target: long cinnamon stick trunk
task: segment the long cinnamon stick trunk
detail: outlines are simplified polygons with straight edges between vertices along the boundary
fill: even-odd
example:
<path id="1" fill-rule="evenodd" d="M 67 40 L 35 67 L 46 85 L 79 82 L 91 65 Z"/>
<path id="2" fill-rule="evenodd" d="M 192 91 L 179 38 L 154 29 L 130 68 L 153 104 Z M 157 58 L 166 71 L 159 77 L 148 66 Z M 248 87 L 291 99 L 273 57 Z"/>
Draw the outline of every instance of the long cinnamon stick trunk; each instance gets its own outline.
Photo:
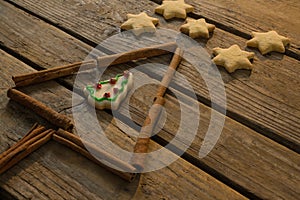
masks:
<path id="1" fill-rule="evenodd" d="M 135 146 L 134 149 L 135 154 L 132 159 L 133 167 L 134 165 L 137 169 L 142 171 L 144 168 L 145 162 L 145 158 L 146 160 L 149 144 L 150 138 L 152 134 L 154 128 L 161 112 L 162 106 L 163 106 L 165 102 L 164 98 L 163 98 L 176 70 L 180 63 L 182 58 L 183 52 L 181 49 L 177 48 L 165 75 L 164 75 L 160 85 L 157 92 L 153 105 L 150 109 L 148 114 L 144 122 Z"/>

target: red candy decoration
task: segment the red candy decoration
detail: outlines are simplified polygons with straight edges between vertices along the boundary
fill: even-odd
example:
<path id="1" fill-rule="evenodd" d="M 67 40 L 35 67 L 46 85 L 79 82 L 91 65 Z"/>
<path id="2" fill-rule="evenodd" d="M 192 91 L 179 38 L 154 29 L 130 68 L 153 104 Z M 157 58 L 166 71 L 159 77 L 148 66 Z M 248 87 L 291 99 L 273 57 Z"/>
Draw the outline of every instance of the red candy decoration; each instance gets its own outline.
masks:
<path id="1" fill-rule="evenodd" d="M 105 98 L 109 98 L 111 96 L 109 92 L 107 93 L 105 93 L 104 96 Z"/>
<path id="2" fill-rule="evenodd" d="M 96 83 L 95 87 L 98 89 L 101 89 L 102 87 L 103 86 L 99 83 Z"/>
<path id="3" fill-rule="evenodd" d="M 115 93 L 116 95 L 119 91 L 119 89 L 117 88 L 113 88 L 114 95 Z"/>
<path id="4" fill-rule="evenodd" d="M 110 80 L 110 84 L 114 84 L 118 81 L 114 78 L 111 78 Z"/>

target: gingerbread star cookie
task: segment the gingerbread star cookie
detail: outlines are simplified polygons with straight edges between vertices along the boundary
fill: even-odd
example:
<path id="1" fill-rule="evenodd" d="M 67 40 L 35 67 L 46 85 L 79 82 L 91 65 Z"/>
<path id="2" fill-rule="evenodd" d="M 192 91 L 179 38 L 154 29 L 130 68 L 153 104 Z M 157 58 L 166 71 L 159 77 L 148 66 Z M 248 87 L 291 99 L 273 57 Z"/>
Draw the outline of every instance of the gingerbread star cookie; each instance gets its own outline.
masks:
<path id="1" fill-rule="evenodd" d="M 213 54 L 217 56 L 213 58 L 213 62 L 217 65 L 225 67 L 226 70 L 230 73 L 231 73 L 238 69 L 252 69 L 252 65 L 249 59 L 253 59 L 255 54 L 252 52 L 242 51 L 238 45 L 233 45 L 227 49 L 215 48 L 213 50 Z"/>
<path id="2" fill-rule="evenodd" d="M 185 19 L 187 14 L 188 13 L 193 11 L 194 10 L 193 6 L 189 5 L 184 2 L 184 0 L 177 0 L 173 1 L 163 1 L 162 5 L 155 8 L 155 12 L 164 16 L 165 19 L 171 19 L 176 17 L 177 18 L 181 18 Z"/>
<path id="3" fill-rule="evenodd" d="M 189 35 L 192 38 L 198 38 L 200 37 L 209 38 L 209 32 L 211 32 L 215 29 L 215 25 L 207 23 L 206 22 L 204 18 L 199 19 L 197 20 L 188 18 L 186 21 L 188 22 L 180 27 L 180 31 L 184 33 Z"/>
<path id="4" fill-rule="evenodd" d="M 131 14 L 127 14 L 127 16 L 128 20 L 121 25 L 121 29 L 126 30 L 131 30 L 132 28 L 133 33 L 138 36 L 139 35 L 145 32 L 155 32 L 156 28 L 155 25 L 157 25 L 159 21 L 157 18 L 150 17 L 145 13 L 143 12 L 137 15 Z"/>
<path id="5" fill-rule="evenodd" d="M 285 45 L 286 47 L 289 43 L 290 45 L 290 40 L 287 38 L 280 35 L 275 31 L 270 31 L 265 33 L 253 32 L 251 34 L 253 38 L 251 40 L 247 41 L 247 46 L 252 47 L 258 48 L 259 50 L 263 55 L 268 53 L 274 51 L 282 53 L 286 52 L 285 51 Z"/>

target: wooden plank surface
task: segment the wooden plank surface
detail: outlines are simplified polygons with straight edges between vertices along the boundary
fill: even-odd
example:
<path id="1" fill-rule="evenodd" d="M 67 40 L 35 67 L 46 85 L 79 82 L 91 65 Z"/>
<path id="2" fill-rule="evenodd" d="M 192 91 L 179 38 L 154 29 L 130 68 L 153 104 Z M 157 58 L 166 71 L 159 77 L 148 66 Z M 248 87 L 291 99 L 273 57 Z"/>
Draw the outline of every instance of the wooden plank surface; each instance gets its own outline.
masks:
<path id="1" fill-rule="evenodd" d="M 207 133 L 211 118 L 211 110 L 206 106 L 199 104 L 200 110 L 200 127 L 196 136 L 191 146 L 186 152 L 186 158 L 193 163 L 199 166 L 213 170 L 215 174 L 222 175 L 230 179 L 233 183 L 241 186 L 249 192 L 263 199 L 275 199 L 279 198 L 296 199 L 299 195 L 298 186 L 299 180 L 299 173 L 300 155 L 263 136 L 227 117 L 225 123 L 222 133 L 214 149 L 204 158 L 199 158 L 199 150 Z M 193 107 L 188 106 L 196 103 L 191 100 L 186 100 L 186 105 L 185 103 L 178 105 L 178 99 L 167 94 L 165 107 L 168 117 L 162 131 L 158 135 L 157 140 L 161 140 L 166 143 L 170 141 L 175 137 L 178 130 L 178 125 L 181 119 L 180 116 L 183 111 L 186 115 L 193 112 Z M 141 125 L 146 116 L 142 113 L 145 113 L 151 104 L 155 91 L 154 86 L 149 86 L 137 91 L 131 99 L 131 113 L 135 122 Z M 177 142 L 181 148 L 187 145 L 185 138 L 179 137 Z M 184 127 L 187 133 L 190 126 L 196 122 L 192 122 Z M 143 92 L 147 90 L 147 95 Z"/>
<path id="2" fill-rule="evenodd" d="M 194 141 L 186 153 L 184 158 L 196 165 L 209 171 L 213 171 L 214 175 L 220 178 L 228 184 L 241 187 L 240 189 L 253 198 L 258 197 L 264 199 L 269 199 L 284 197 L 290 199 L 295 199 L 299 194 L 296 184 L 300 181 L 295 174 L 299 174 L 299 168 L 300 158 L 298 154 L 261 135 L 229 118 L 227 118 L 220 138 L 213 151 L 206 157 L 201 159 L 198 154 L 210 122 L 212 109 L 199 103 L 201 120 L 199 121 L 200 127 Z M 193 107 L 187 106 L 197 103 L 185 97 L 185 103 L 179 106 L 177 100 L 169 94 L 166 97 L 167 101 L 165 107 L 168 114 L 167 122 L 163 125 L 164 129 L 158 135 L 156 140 L 165 144 L 171 141 L 176 135 L 180 121 L 181 112 L 183 111 L 185 116 L 188 113 L 193 113 Z M 130 101 L 130 113 L 133 119 L 137 124 L 142 125 L 155 94 L 156 86 L 144 86 L 135 92 Z M 187 145 L 185 137 L 179 137 L 176 141 L 177 147 L 181 148 Z M 119 73 L 124 69 L 111 68 L 113 74 Z M 191 133 L 188 130 L 189 125 L 193 126 L 193 121 L 190 125 L 186 124 L 186 132 Z M 147 76 L 141 79 L 146 80 Z M 149 65 L 152 67 L 157 69 L 157 67 Z"/>
<path id="3" fill-rule="evenodd" d="M 293 1 L 289 1 L 263 2 L 251 0 L 252 1 L 241 0 L 237 1 L 223 0 L 216 0 L 212 1 L 204 0 L 199 1 L 195 0 L 187 0 L 186 3 L 193 5 L 195 9 L 194 12 L 188 15 L 194 18 L 205 18 L 207 22 L 215 24 L 217 27 L 246 39 L 251 39 L 251 31 L 262 32 L 266 32 L 271 30 L 275 30 L 280 34 L 290 38 L 292 43 L 286 52 L 286 54 L 296 59 L 300 60 L 299 39 L 299 34 L 300 24 L 295 18 L 299 17 L 300 6 L 299 2 Z M 162 0 L 151 0 L 161 5 Z"/>
<path id="4" fill-rule="evenodd" d="M 291 40 L 291 50 L 298 54 L 298 60 L 300 53 L 300 38 L 299 34 L 300 26 L 300 21 L 295 19 L 300 19 L 300 2 L 296 0 L 282 1 L 284 0 L 272 1 L 265 1 L 263 2 L 251 0 L 250 1 L 244 0 L 233 1 L 227 0 L 212 0 L 214 1 L 203 0 L 199 1 L 195 0 L 187 0 L 185 1 L 195 7 L 194 13 L 221 24 L 230 30 L 235 33 L 239 31 L 238 35 L 250 35 L 251 31 L 266 32 L 271 30 L 275 30 L 280 34 L 290 38 Z M 161 2 L 160 0 L 155 2 Z"/>
<path id="5" fill-rule="evenodd" d="M 93 199 L 97 198 L 114 199 L 118 198 L 121 199 L 131 198 L 136 189 L 135 185 L 129 185 L 117 177 L 113 175 L 94 165 L 75 153 L 59 146 L 55 143 L 50 143 L 32 155 L 29 159 L 22 162 L 8 172 L 1 176 L 2 187 L 10 192 L 15 196 L 19 198 L 44 198 L 61 197 L 66 194 L 64 184 L 70 184 L 70 191 L 78 190 L 82 198 Z M 160 198 L 166 195 L 173 199 L 188 195 L 214 199 L 226 196 L 231 199 L 239 199 L 243 198 L 242 196 L 228 187 L 187 162 L 180 159 L 170 167 L 163 169 L 155 174 L 149 173 L 144 177 L 148 177 L 142 182 L 143 188 L 139 194 L 140 198 Z M 36 98 L 43 101 L 56 110 L 63 113 L 70 114 L 71 92 L 53 82 L 41 84 L 25 89 L 27 93 Z M 22 124 L 24 119 L 21 115 L 32 122 L 37 121 L 30 117 L 30 111 L 27 111 L 17 104 L 8 101 L 7 96 L 1 95 L 3 99 L 2 104 L 4 109 L 9 109 L 6 105 L 11 104 L 16 107 L 9 111 L 6 119 L 12 123 L 7 131 L 0 135 L 10 134 L 6 138 L 6 146 L 1 146 L 1 151 L 7 148 L 21 137 L 31 125 L 31 123 L 25 123 L 25 128 L 21 128 L 15 124 Z M 18 70 L 12 69 L 14 66 L 18 69 L 25 65 L 8 56 L 5 59 L 5 52 L 2 57 L 4 64 L 16 63 L 9 69 L 18 73 Z M 26 18 L 20 11 L 12 10 L 18 15 L 36 24 L 40 23 L 30 17 Z M 116 135 L 123 135 L 116 127 L 112 126 L 110 132 Z M 101 112 L 101 119 L 111 119 L 111 116 L 104 112 Z M 176 189 L 170 188 L 170 193 L 164 194 L 167 190 L 166 186 L 173 184 Z M 178 171 L 179 168 L 187 170 L 176 172 L 176 176 L 170 177 L 171 171 Z M 6 76 L 4 82 L 10 78 L 11 74 L 5 72 Z M 80 42 L 73 38 L 73 42 L 80 47 Z M 166 185 L 152 184 L 152 183 L 166 182 Z M 48 56 L 53 59 L 58 55 L 54 54 Z M 51 102 L 46 100 L 46 96 L 51 97 Z M 16 139 L 11 140 L 12 136 L 18 134 Z M 59 37 L 61 32 L 57 31 L 55 36 Z M 41 174 L 35 174 L 34 171 L 41 171 Z M 48 36 L 48 40 L 52 41 L 53 37 Z M 117 142 L 126 142 L 118 138 Z M 89 163 L 83 168 L 82 163 Z M 209 180 L 204 185 L 202 180 Z M 35 58 L 37 62 L 42 62 L 42 59 L 39 60 Z M 10 124 L 5 121 L 0 121 L 5 124 Z M 6 10 L 12 9 L 7 5 Z M 56 52 L 49 47 L 49 51 Z M 152 146 L 156 147 L 156 143 L 152 143 Z M 36 37 L 42 40 L 42 36 Z M 20 185 L 16 189 L 14 185 Z M 182 195 L 182 191 L 188 192 Z M 13 111 L 19 110 L 18 114 Z M 194 178 L 189 181 L 188 177 Z M 2 91 L 5 94 L 6 88 Z M 23 115 L 22 112 L 29 112 Z M 83 54 L 76 56 L 84 56 L 84 52 Z M 40 53 L 35 55 L 39 57 Z M 16 131 L 19 127 L 19 132 Z M 50 181 L 48 176 L 51 176 Z M 2 67 L 0 69 L 7 69 Z M 57 177 L 55 179 L 54 173 Z"/>
<path id="6" fill-rule="evenodd" d="M 122 191 L 129 185 L 125 181 L 92 163 L 78 154 L 60 145 L 53 143 L 49 143 L 7 172 L 1 175 L 1 187 L 3 188 L 19 199 L 27 198 L 46 199 L 62 199 L 66 198 L 73 199 L 92 199 L 106 197 L 102 195 L 112 196 L 117 191 L 122 197 Z M 2 152 L 18 141 L 36 121 L 49 127 L 48 123 L 37 116 L 30 111 L 14 102 L 11 102 L 6 96 L 6 90 L 13 85 L 10 80 L 12 75 L 22 74 L 22 73 L 34 70 L 30 67 L 1 51 L 1 82 L 6 83 L 6 88 L 1 90 L 1 128 L 1 142 L 0 151 Z M 53 82 L 49 82 L 25 89 L 30 90 L 33 96 L 44 102 L 47 96 L 52 101 L 46 101 L 47 105 L 52 107 L 57 111 L 64 110 L 71 107 L 72 103 L 71 97 L 72 93 L 63 87 Z M 135 192 L 128 189 L 131 192 L 123 191 L 123 197 L 129 199 Z M 82 163 L 87 163 L 83 168 Z M 107 180 L 113 181 L 110 184 Z M 138 186 L 136 182 L 135 188 Z"/>
<path id="7" fill-rule="evenodd" d="M 240 178 L 240 180 L 237 180 L 235 181 L 242 185 L 245 183 L 241 184 L 242 181 L 243 183 L 243 178 Z M 270 195 L 269 193 L 271 192 L 266 192 L 262 195 L 267 195 L 265 196 Z M 260 186 L 258 184 L 255 185 L 256 189 Z M 246 181 L 245 186 L 247 186 L 247 184 L 251 184 L 249 182 L 247 183 Z M 225 172 L 229 169 L 225 168 L 227 169 L 224 169 L 224 173 Z M 232 177 L 234 177 L 234 173 L 230 175 L 232 175 Z M 282 192 L 283 189 L 281 188 L 280 192 Z M 255 193 L 256 192 L 250 191 L 251 192 Z M 249 160 L 245 160 L 245 162 L 247 161 Z M 231 130 L 234 131 L 236 130 Z M 255 147 L 250 147 L 253 148 Z M 226 175 L 228 176 L 227 173 Z M 245 177 L 244 180 L 246 179 Z M 195 152 L 197 152 L 196 150 Z M 241 177 L 243 177 L 242 175 Z M 242 129 L 243 129 L 243 128 L 242 127 Z M 254 140 L 254 139 L 253 138 L 253 140 Z M 248 148 L 249 148 L 249 147 L 248 146 Z M 197 148 L 197 150 L 198 150 L 198 149 Z M 283 154 L 284 154 L 284 153 L 283 152 Z M 214 159 L 215 159 L 215 158 L 214 157 Z M 215 164 L 215 163 L 214 162 L 214 164 Z M 246 165 L 246 164 L 245 163 L 245 165 Z M 213 166 L 213 165 L 212 164 L 212 166 Z M 230 167 L 231 167 L 231 166 L 230 165 Z M 271 167 L 271 166 L 270 165 L 270 167 Z M 261 168 L 261 170 L 262 170 L 262 169 Z M 223 173 L 223 172 L 222 171 L 222 173 Z M 282 172 L 281 171 L 281 173 L 282 173 Z M 270 187 L 271 187 L 271 186 L 270 185 Z M 281 186 L 280 185 L 280 187 L 281 187 Z M 292 190 L 293 190 L 293 189 L 292 188 Z M 277 194 L 276 193 L 276 195 L 277 195 Z"/>
<path id="8" fill-rule="evenodd" d="M 230 75 L 223 68 L 219 68 L 225 86 L 227 99 L 227 115 L 259 132 L 296 151 L 299 151 L 299 140 L 300 132 L 299 124 L 295 122 L 300 120 L 299 102 L 300 96 L 300 85 L 298 77 L 300 62 L 285 56 L 281 59 L 273 55 L 270 59 L 265 59 L 257 53 L 257 57 L 254 62 L 254 68 L 251 74 L 246 70 L 242 70 Z M 187 62 L 183 62 L 178 71 L 189 81 L 196 93 L 200 98 L 204 98 L 204 102 L 209 105 L 210 97 L 206 84 L 199 73 L 195 71 L 193 66 Z M 213 37 L 207 43 L 205 49 L 209 52 L 218 45 L 225 48 L 235 43 L 242 46 L 245 40 L 223 31 L 216 29 Z M 110 50 L 120 52 L 125 51 L 132 48 L 132 44 L 135 39 L 129 41 L 131 38 L 114 37 L 102 43 L 102 45 Z M 153 68 L 152 73 L 158 76 L 162 74 L 158 68 Z M 153 63 L 161 63 L 161 59 L 151 59 Z M 182 80 L 175 77 L 176 82 L 179 87 Z M 220 84 L 223 84 L 218 80 L 213 80 Z M 147 45 L 147 42 L 142 42 L 142 45 Z M 221 46 L 218 40 L 222 40 Z M 202 72 L 204 76 L 208 74 Z M 152 39 L 149 44 L 153 43 Z M 182 91 L 186 92 L 183 87 Z M 143 63 L 135 63 L 138 65 Z"/>
<path id="9" fill-rule="evenodd" d="M 77 36 L 90 44 L 97 44 L 106 38 L 119 32 L 119 25 L 125 21 L 127 13 L 138 13 L 142 11 L 152 12 L 151 8 L 157 4 L 150 1 L 134 1 L 132 0 L 128 1 L 122 0 L 117 3 L 113 3 L 107 0 L 103 1 L 92 0 L 90 1 L 77 1 L 69 0 L 65 1 L 61 0 L 55 2 L 51 1 L 44 1 L 42 6 L 38 0 L 20 1 L 10 1 L 48 21 L 58 27 L 63 29 L 71 34 Z"/>
<path id="10" fill-rule="evenodd" d="M 205 17 L 210 23 L 217 23 L 218 27 L 241 36 L 250 40 L 250 35 L 251 31 L 268 31 L 272 29 L 276 30 L 281 34 L 285 35 L 291 38 L 292 44 L 288 54 L 300 60 L 299 39 L 299 21 L 289 19 L 297 18 L 299 11 L 299 4 L 294 0 L 287 3 L 282 1 L 277 1 L 275 5 L 269 2 L 260 3 L 262 2 L 241 0 L 237 2 L 233 2 L 228 0 L 200 1 L 195 1 L 191 0 L 187 2 L 195 6 L 195 11 L 192 16 L 195 17 Z M 59 1 L 54 4 L 49 1 L 44 2 L 44 5 L 39 4 L 36 0 L 28 0 L 24 1 L 18 0 L 8 0 L 36 14 L 59 27 L 60 27 L 91 44 L 97 44 L 102 39 L 95 41 L 95 39 L 101 38 L 103 39 L 116 33 L 119 31 L 119 26 L 126 18 L 126 13 L 137 13 L 144 11 L 152 14 L 157 5 L 146 1 L 137 2 L 133 1 L 125 1 L 119 4 L 113 4 L 108 1 L 103 1 L 99 2 L 95 0 L 86 2 L 82 1 L 80 2 L 71 0 L 69 1 Z M 78 25 L 83 26 L 88 26 L 90 31 L 82 30 L 82 32 L 78 32 Z M 153 2 L 160 4 L 163 0 L 153 0 Z M 72 22 L 72 18 L 76 18 L 79 22 Z M 290 11 L 286 12 L 281 7 L 284 7 Z M 60 4 L 66 5 L 66 7 L 61 7 Z M 100 27 L 101 31 L 100 30 L 95 27 Z M 110 9 L 113 5 L 113 10 Z M 262 12 L 266 15 L 261 15 Z M 86 23 L 88 19 L 89 23 Z M 254 7 L 257 9 L 252 9 Z M 100 34 L 95 33 L 100 32 Z"/>
<path id="11" fill-rule="evenodd" d="M 228 115 L 238 121 L 244 124 L 286 146 L 296 151 L 299 151 L 299 140 L 300 132 L 299 124 L 295 122 L 300 120 L 299 102 L 300 86 L 297 76 L 300 63 L 296 60 L 289 57 L 278 54 L 272 54 L 271 56 L 263 57 L 255 50 L 257 57 L 254 62 L 254 69 L 250 77 L 248 71 L 237 72 L 232 76 L 228 74 L 224 70 L 220 69 L 226 89 L 228 100 L 227 105 Z M 107 35 L 101 34 L 109 28 L 103 26 L 103 24 L 109 24 L 117 28 L 126 18 L 126 13 L 138 13 L 145 10 L 150 16 L 157 5 L 150 1 L 140 1 L 137 3 L 133 0 L 115 4 L 104 1 L 99 5 L 95 1 L 79 4 L 75 1 L 62 1 L 56 2 L 50 1 L 46 1 L 42 5 L 33 0 L 20 1 L 16 0 L 14 2 L 23 7 L 47 19 L 65 29 L 71 30 L 97 44 L 105 38 L 115 33 L 114 31 Z M 246 40 L 224 31 L 216 29 L 213 36 L 206 44 L 206 49 L 210 54 L 213 48 L 218 46 L 226 48 L 236 43 L 245 48 Z M 204 83 L 198 82 L 191 78 L 194 87 L 198 95 L 202 98 L 209 104 L 209 97 Z M 183 21 L 178 20 L 168 22 L 156 15 L 154 16 L 160 18 L 160 27 L 163 27 L 177 30 Z M 189 77 L 197 75 L 194 74 L 186 74 L 185 71 L 189 71 L 190 66 L 186 64 L 181 66 L 181 72 Z M 123 51 L 127 48 L 122 46 L 116 49 L 108 45 L 101 45 L 113 51 Z M 72 13 L 72 20 L 64 16 L 63 13 Z M 117 6 L 126 5 L 124 10 Z M 116 15 L 114 9 L 120 11 Z M 104 6 L 102 10 L 100 6 Z M 88 15 L 82 13 L 89 13 Z"/>
<path id="12" fill-rule="evenodd" d="M 2 45 L 13 50 L 20 48 L 21 51 L 15 51 L 20 55 L 27 58 L 27 59 L 43 68 L 52 67 L 83 60 L 88 54 L 92 48 L 82 43 L 79 44 L 75 39 L 62 31 L 57 34 L 57 30 L 53 27 L 45 23 L 38 19 L 33 17 L 26 13 L 21 11 L 15 12 L 15 7 L 7 3 L 2 1 L 0 5 L 1 11 L 1 32 L 0 34 Z M 48 39 L 52 37 L 52 41 Z M 27 43 L 24 43 L 25 39 Z M 44 55 L 42 56 L 36 56 L 38 55 Z"/>
<path id="13" fill-rule="evenodd" d="M 11 169 L 7 172 L 1 175 L 0 186 L 9 192 L 15 197 L 19 199 L 28 198 L 49 199 L 132 199 L 136 192 L 138 186 L 138 182 L 128 183 L 116 176 L 92 163 L 80 155 L 54 142 L 50 142 Z M 208 199 L 221 199 L 225 196 L 231 199 L 242 199 L 243 197 L 239 194 L 184 160 L 179 158 L 176 162 L 166 168 L 160 170 L 153 173 L 146 174 L 141 182 L 142 188 L 138 189 L 139 190 L 137 199 L 156 198 L 160 198 L 181 199 L 183 196 L 192 198 L 196 196 Z M 1 113 L 1 130 L 1 152 L 2 152 L 21 138 L 35 121 L 48 125 L 46 122 L 40 120 L 40 118 L 16 103 L 9 102 L 5 94 L 6 90 L 3 88 L 1 98 L 1 110 L 5 110 Z M 63 109 L 66 114 L 70 113 L 66 108 L 70 107 L 71 101 L 71 92 L 53 82 L 50 82 L 26 88 L 26 91 L 39 100 L 44 100 L 46 96 L 56 100 L 46 104 L 58 111 Z M 1 77 L 1 82 L 9 82 L 11 75 L 15 75 L 29 71 L 33 71 L 28 66 L 18 61 L 14 58 L 1 51 L 1 63 L 9 64 L 11 73 L 1 66 L 1 73 L 7 77 Z M 111 133 L 117 144 L 122 145 L 125 149 L 133 147 L 134 141 L 126 145 L 126 141 L 116 135 L 125 135 L 112 124 L 108 128 L 106 133 Z M 111 115 L 101 111 L 100 115 L 102 122 L 110 124 Z M 158 147 L 153 141 L 151 145 L 154 149 Z M 172 184 L 174 187 L 167 187 Z M 43 90 L 46 86 L 48 90 Z"/>

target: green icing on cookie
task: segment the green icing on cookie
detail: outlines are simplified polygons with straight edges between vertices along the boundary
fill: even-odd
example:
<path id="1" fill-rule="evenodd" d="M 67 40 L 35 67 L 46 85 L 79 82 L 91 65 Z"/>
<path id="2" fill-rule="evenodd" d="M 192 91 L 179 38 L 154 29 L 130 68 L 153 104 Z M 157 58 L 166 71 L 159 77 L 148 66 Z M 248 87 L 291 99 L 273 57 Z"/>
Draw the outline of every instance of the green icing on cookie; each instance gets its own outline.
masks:
<path id="1" fill-rule="evenodd" d="M 91 85 L 86 86 L 87 91 L 89 91 L 90 96 L 96 101 L 101 102 L 105 100 L 112 102 L 114 102 L 118 97 L 124 90 L 125 85 L 128 83 L 128 79 L 124 79 L 121 83 L 121 87 L 118 92 L 117 95 L 116 95 L 112 98 L 108 97 L 104 97 L 98 98 L 94 95 L 95 91 L 95 87 Z M 110 80 L 107 80 L 103 81 L 99 81 L 98 83 L 102 85 L 107 84 L 111 83 L 110 82 Z M 118 76 L 117 74 L 115 78 L 117 82 L 118 80 L 121 76 L 123 76 L 122 74 L 118 74 Z"/>

